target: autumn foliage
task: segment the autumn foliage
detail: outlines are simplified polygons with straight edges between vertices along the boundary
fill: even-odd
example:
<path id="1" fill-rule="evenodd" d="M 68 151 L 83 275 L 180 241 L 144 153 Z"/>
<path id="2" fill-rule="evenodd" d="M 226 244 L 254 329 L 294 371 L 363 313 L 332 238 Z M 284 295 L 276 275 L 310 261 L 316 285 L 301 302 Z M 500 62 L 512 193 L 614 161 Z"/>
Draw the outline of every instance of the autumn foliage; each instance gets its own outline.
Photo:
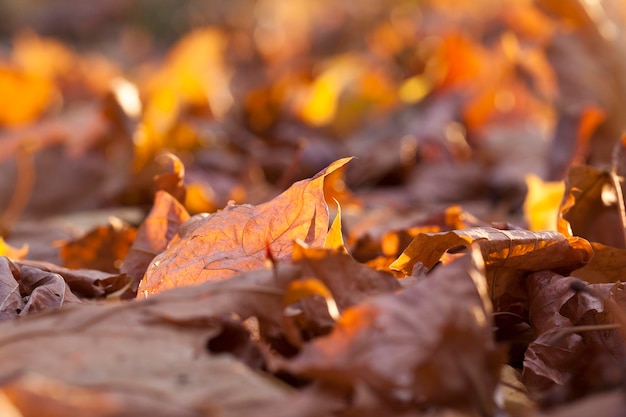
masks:
<path id="1" fill-rule="evenodd" d="M 187 6 L 108 0 L 86 10 L 40 7 L 50 19 L 28 21 L 29 8 L 7 3 L 4 11 L 15 23 L 0 56 L 0 416 L 253 416 L 268 417 L 433 416 L 622 416 L 626 381 L 626 213 L 623 192 L 625 149 L 626 8 L 618 1 L 401 1 L 379 2 L 322 1 L 190 2 Z M 200 25 L 188 16 L 184 32 L 170 34 L 141 20 L 144 13 L 154 25 L 180 21 L 182 10 L 207 20 Z"/>

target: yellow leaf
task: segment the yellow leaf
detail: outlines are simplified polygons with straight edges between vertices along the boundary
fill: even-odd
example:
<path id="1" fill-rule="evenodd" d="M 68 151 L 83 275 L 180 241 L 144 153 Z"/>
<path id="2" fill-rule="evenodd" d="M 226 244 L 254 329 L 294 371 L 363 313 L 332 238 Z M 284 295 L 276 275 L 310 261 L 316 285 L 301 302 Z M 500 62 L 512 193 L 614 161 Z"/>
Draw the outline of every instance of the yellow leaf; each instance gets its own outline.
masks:
<path id="1" fill-rule="evenodd" d="M 563 181 L 553 182 L 545 182 L 540 178 L 533 174 L 528 174 L 525 179 L 528 190 L 524 204 L 524 215 L 531 231 L 550 230 L 557 230 L 557 219 L 560 205 L 565 189 L 565 185 Z"/>
<path id="2" fill-rule="evenodd" d="M 18 259 L 20 260 L 25 258 L 28 252 L 28 245 L 24 245 L 20 248 L 15 248 L 10 245 L 0 236 L 0 256 L 5 256 L 14 259 Z"/>
<path id="3" fill-rule="evenodd" d="M 337 213 L 334 219 L 328 232 L 324 246 L 325 249 L 334 249 L 340 251 L 338 252 L 347 253 L 343 239 L 341 227 L 341 207 L 339 203 L 335 200 L 337 207 Z"/>
<path id="4" fill-rule="evenodd" d="M 308 297 L 316 295 L 321 296 L 325 300 L 330 316 L 335 320 L 339 320 L 340 314 L 337 305 L 330 291 L 323 282 L 315 278 L 309 278 L 292 281 L 285 292 L 284 300 L 283 304 L 286 306 L 294 303 Z"/>

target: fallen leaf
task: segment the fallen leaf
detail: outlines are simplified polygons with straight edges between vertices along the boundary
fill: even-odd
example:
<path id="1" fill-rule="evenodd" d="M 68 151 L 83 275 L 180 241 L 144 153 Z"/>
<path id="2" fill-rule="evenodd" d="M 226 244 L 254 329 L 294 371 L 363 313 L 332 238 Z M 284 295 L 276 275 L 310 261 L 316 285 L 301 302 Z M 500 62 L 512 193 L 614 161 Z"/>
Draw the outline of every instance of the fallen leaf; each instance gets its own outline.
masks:
<path id="1" fill-rule="evenodd" d="M 397 280 L 390 273 L 375 270 L 354 260 L 351 256 L 341 251 L 316 248 L 307 248 L 296 244 L 293 253 L 293 263 L 302 267 L 304 276 L 313 276 L 324 283 L 330 290 L 340 309 L 345 309 L 365 301 L 368 297 L 398 291 L 401 287 Z"/>
<path id="2" fill-rule="evenodd" d="M 581 268 L 572 271 L 570 275 L 584 280 L 589 283 L 612 283 L 624 280 L 623 272 L 626 265 L 626 249 L 620 249 L 608 246 L 598 243 L 592 242 L 591 244 L 594 254 L 590 261 Z"/>
<path id="3" fill-rule="evenodd" d="M 617 386 L 623 379 L 623 373 L 619 366 L 626 356 L 623 337 L 613 320 L 614 313 L 608 305 L 610 299 L 622 308 L 626 304 L 623 283 L 593 284 L 588 286 L 577 278 L 566 277 L 550 272 L 544 271 L 528 275 L 527 280 L 529 295 L 529 320 L 537 337 L 528 347 L 525 354 L 522 381 L 538 401 L 545 405 L 552 405 L 575 399 L 592 392 Z"/>
<path id="4" fill-rule="evenodd" d="M 299 275 L 299 269 L 284 265 L 276 271 L 257 271 L 228 280 L 175 289 L 143 301 L 77 305 L 43 315 L 29 316 L 18 322 L 11 320 L 0 325 L 0 387 L 19 409 L 39 410 L 35 404 L 26 404 L 24 398 L 40 398 L 38 404 L 51 404 L 64 410 L 90 410 L 89 400 L 82 404 L 72 395 L 56 396 L 52 393 L 83 393 L 85 398 L 99 399 L 116 411 L 112 415 L 177 415 L 202 416 L 215 413 L 225 416 L 256 415 L 266 407 L 285 401 L 292 392 L 288 386 L 250 369 L 220 347 L 223 343 L 242 346 L 226 336 L 232 323 L 221 319 L 235 314 L 244 319 L 254 314 L 261 322 L 280 323 L 283 310 L 282 297 L 285 286 Z M 56 389 L 51 392 L 37 388 L 31 383 L 33 379 Z M 73 353 L 67 354 L 67 346 L 74 347 Z"/>
<path id="5" fill-rule="evenodd" d="M 0 107 L 0 125 L 7 127 L 24 124 L 32 121 L 39 117 L 47 108 L 51 103 L 54 97 L 55 92 L 55 86 L 51 81 L 36 75 L 5 67 L 0 69 L 0 94 L 5 97 L 12 97 L 13 99 L 10 103 L 6 103 Z"/>
<path id="6" fill-rule="evenodd" d="M 597 169 L 590 166 L 573 166 L 569 169 L 566 181 L 565 197 L 560 207 L 558 229 L 561 233 L 582 237 L 590 241 L 618 248 L 626 248 L 626 238 L 624 232 L 615 232 L 624 230 L 624 220 L 625 216 L 623 200 L 619 176 L 614 173 Z"/>
<path id="7" fill-rule="evenodd" d="M 13 318 L 36 312 L 57 309 L 67 303 L 79 303 L 79 299 L 70 291 L 69 287 L 60 275 L 28 266 L 16 264 L 5 257 L 0 257 L 0 320 Z"/>
<path id="8" fill-rule="evenodd" d="M 185 203 L 187 190 L 184 183 L 185 173 L 185 168 L 181 160 L 175 155 L 171 153 L 164 153 L 156 156 L 156 162 L 166 171 L 156 175 L 153 180 L 156 191 L 166 191 L 182 204 Z"/>
<path id="9" fill-rule="evenodd" d="M 22 260 L 13 262 L 19 267 L 26 267 L 41 271 L 43 273 L 48 273 L 62 278 L 76 296 L 89 299 L 102 298 L 108 295 L 116 292 L 128 286 L 131 280 L 129 276 L 123 273 L 107 273 L 102 271 L 86 269 L 74 269 L 64 268 L 47 262 L 28 260 Z"/>
<path id="10" fill-rule="evenodd" d="M 352 158 L 345 158 L 335 162 L 312 178 L 297 182 L 280 195 L 269 202 L 257 206 L 247 205 L 230 205 L 220 212 L 208 215 L 197 215 L 181 226 L 178 234 L 170 243 L 167 249 L 153 260 L 139 288 L 138 295 L 144 297 L 176 286 L 197 284 L 209 280 L 225 279 L 239 272 L 263 268 L 266 243 L 277 260 L 290 258 L 294 240 L 299 239 L 312 246 L 322 246 L 326 238 L 328 226 L 328 211 L 322 192 L 324 177 L 347 163 Z"/>
<path id="11" fill-rule="evenodd" d="M 561 203 L 565 189 L 565 184 L 561 181 L 544 181 L 536 175 L 530 174 L 526 176 L 526 183 L 528 190 L 523 207 L 525 217 L 528 223 L 528 227 L 531 231 L 552 230 L 557 230 L 557 220 Z"/>
<path id="12" fill-rule="evenodd" d="M 71 269 L 93 269 L 111 273 L 119 272 L 122 261 L 126 256 L 135 239 L 137 231 L 119 219 L 115 218 L 111 218 L 106 226 L 99 226 L 93 229 L 80 238 L 64 242 L 60 249 L 60 256 L 63 261 L 64 266 Z"/>
<path id="13" fill-rule="evenodd" d="M 524 230 L 503 230 L 486 227 L 478 227 L 455 231 L 436 233 L 425 233 L 418 235 L 390 267 L 409 276 L 419 262 L 430 270 L 448 250 L 467 247 L 475 241 L 482 252 L 485 263 L 489 293 L 498 311 L 506 311 L 511 303 L 517 303 L 519 298 L 524 299 L 523 277 L 532 271 L 551 270 L 571 271 L 584 265 L 591 259 L 593 252 L 590 244 L 586 240 L 576 237 L 567 237 L 555 231 L 532 232 Z"/>
<path id="14" fill-rule="evenodd" d="M 4 239 L 5 238 L 0 237 L 0 256 L 5 256 L 9 258 L 16 259 L 21 259 L 25 258 L 28 253 L 28 245 L 24 244 L 20 249 L 16 248 L 8 244 Z"/>
<path id="15" fill-rule="evenodd" d="M 182 204 L 168 193 L 164 191 L 157 191 L 152 209 L 138 230 L 137 234 L 121 267 L 121 272 L 126 273 L 134 279 L 130 289 L 135 296 L 140 282 L 152 260 L 166 249 L 168 244 L 176 234 L 183 223 L 189 219 L 189 215 Z"/>
<path id="16" fill-rule="evenodd" d="M 396 294 L 386 294 L 374 297 L 345 311 L 331 334 L 306 344 L 298 356 L 281 364 L 281 369 L 343 389 L 363 385 L 369 387 L 372 393 L 393 405 L 403 404 L 440 405 L 477 410 L 488 413 L 493 409 L 492 396 L 499 377 L 500 357 L 492 337 L 490 321 L 491 305 L 486 293 L 486 283 L 481 271 L 480 254 L 476 252 L 438 270 L 415 286 Z"/>

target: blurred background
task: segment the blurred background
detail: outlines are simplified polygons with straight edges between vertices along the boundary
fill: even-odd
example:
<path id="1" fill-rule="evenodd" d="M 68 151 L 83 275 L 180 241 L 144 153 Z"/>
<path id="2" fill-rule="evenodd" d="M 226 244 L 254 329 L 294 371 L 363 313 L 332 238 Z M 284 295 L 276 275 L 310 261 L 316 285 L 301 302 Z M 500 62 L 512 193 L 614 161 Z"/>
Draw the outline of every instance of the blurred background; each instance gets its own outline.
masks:
<path id="1" fill-rule="evenodd" d="M 130 206 L 149 207 L 152 197 L 152 177 L 159 169 L 153 158 L 164 150 L 174 152 L 185 163 L 188 192 L 186 206 L 191 212 L 216 211 L 229 201 L 259 203 L 342 156 L 357 156 L 342 180 L 335 181 L 335 196 L 358 209 L 392 207 L 396 214 L 418 209 L 425 213 L 459 203 L 485 220 L 513 219 L 523 225 L 522 207 L 530 181 L 561 181 L 571 163 L 610 167 L 625 124 L 626 71 L 625 2 L 618 0 L 490 0 L 468 1 L 436 0 L 258 0 L 209 1 L 193 0 L 105 0 L 87 3 L 75 0 L 4 0 L 0 5 L 0 207 L 4 207 L 3 228 L 21 218 L 108 207 Z"/>

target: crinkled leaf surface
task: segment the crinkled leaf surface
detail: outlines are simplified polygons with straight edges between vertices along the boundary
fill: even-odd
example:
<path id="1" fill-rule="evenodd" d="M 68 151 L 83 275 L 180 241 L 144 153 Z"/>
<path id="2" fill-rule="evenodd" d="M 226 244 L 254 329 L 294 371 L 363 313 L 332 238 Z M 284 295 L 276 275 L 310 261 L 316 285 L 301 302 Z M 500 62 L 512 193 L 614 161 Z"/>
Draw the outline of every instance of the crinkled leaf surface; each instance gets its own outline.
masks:
<path id="1" fill-rule="evenodd" d="M 390 268 L 410 275 L 416 264 L 421 263 L 427 268 L 432 268 L 446 251 L 467 246 L 475 242 L 479 245 L 485 263 L 489 292 L 498 310 L 507 308 L 510 303 L 519 298 L 525 298 L 522 279 L 527 274 L 532 271 L 550 270 L 571 271 L 582 266 L 589 261 L 593 253 L 591 246 L 585 239 L 574 237 L 567 237 L 555 231 L 532 232 L 524 230 L 503 230 L 487 227 L 476 227 L 456 231 L 437 233 L 423 233 L 417 236 L 396 261 L 391 264 Z"/>
<path id="2" fill-rule="evenodd" d="M 123 273 L 117 274 L 108 273 L 97 270 L 85 269 L 74 269 L 64 268 L 51 263 L 38 261 L 23 260 L 13 262 L 20 267 L 27 266 L 39 270 L 43 272 L 58 275 L 65 281 L 73 293 L 81 298 L 101 298 L 120 290 L 128 285 L 131 278 L 127 275 Z"/>
<path id="3" fill-rule="evenodd" d="M 115 411 L 110 415 L 170 415 L 201 416 L 218 414 L 225 416 L 251 415 L 276 402 L 285 400 L 291 392 L 291 388 L 258 374 L 228 354 L 210 353 L 219 349 L 225 329 L 233 327 L 219 318 L 234 315 L 244 318 L 254 314 L 262 321 L 280 322 L 283 288 L 300 273 L 298 268 L 283 266 L 276 271 L 262 270 L 221 282 L 208 282 L 200 286 L 177 288 L 144 301 L 77 305 L 44 315 L 28 316 L 19 321 L 11 320 L 0 325 L 0 387 L 13 397 L 29 394 L 29 374 L 62 392 L 85 392 L 88 398 L 98 398 Z M 48 401 L 72 405 L 71 398 L 58 398 L 45 391 L 37 394 Z"/>
<path id="4" fill-rule="evenodd" d="M 588 392 L 615 386 L 623 380 L 621 364 L 625 357 L 623 333 L 615 328 L 615 312 L 613 308 L 623 309 L 626 301 L 623 283 L 592 284 L 588 286 L 576 278 L 563 276 L 547 271 L 543 271 L 529 275 L 527 281 L 529 296 L 529 321 L 538 337 L 529 345 L 525 354 L 522 378 L 527 387 L 544 402 L 570 400 L 577 398 Z M 614 307 L 608 306 L 610 302 Z"/>
<path id="5" fill-rule="evenodd" d="M 142 297 L 174 287 L 227 278 L 237 273 L 262 268 L 267 245 L 276 259 L 290 258 L 294 241 L 299 238 L 309 245 L 319 247 L 324 245 L 328 228 L 328 211 L 323 195 L 324 177 L 347 163 L 352 158 L 344 158 L 335 162 L 310 179 L 299 181 L 273 200 L 257 206 L 247 205 L 230 205 L 220 212 L 209 215 L 194 216 L 190 221 L 184 224 L 165 252 L 157 256 L 151 264 L 139 288 L 138 296 Z"/>
<path id="6" fill-rule="evenodd" d="M 351 386 L 366 385 L 376 394 L 392 402 L 401 401 L 469 407 L 485 411 L 492 409 L 492 394 L 499 375 L 500 356 L 496 350 L 491 330 L 490 317 L 491 305 L 486 293 L 486 284 L 480 268 L 475 262 L 482 263 L 478 255 L 465 257 L 435 271 L 432 276 L 421 281 L 415 286 L 396 294 L 387 294 L 372 298 L 344 312 L 336 327 L 330 335 L 316 339 L 304 347 L 300 354 L 292 360 L 283 364 L 285 370 L 337 386 Z"/>
<path id="7" fill-rule="evenodd" d="M 618 203 L 622 197 L 620 182 L 616 174 L 589 166 L 573 166 L 569 169 L 566 181 L 565 195 L 559 211 L 559 232 L 566 234 L 571 234 L 582 237 L 590 241 L 618 248 L 626 248 L 623 204 Z"/>
<path id="8" fill-rule="evenodd" d="M 66 303 L 79 303 L 79 300 L 72 292 L 60 274 L 42 270 L 31 266 L 17 264 L 5 257 L 0 257 L 0 320 L 13 318 L 35 312 L 57 309 Z"/>

